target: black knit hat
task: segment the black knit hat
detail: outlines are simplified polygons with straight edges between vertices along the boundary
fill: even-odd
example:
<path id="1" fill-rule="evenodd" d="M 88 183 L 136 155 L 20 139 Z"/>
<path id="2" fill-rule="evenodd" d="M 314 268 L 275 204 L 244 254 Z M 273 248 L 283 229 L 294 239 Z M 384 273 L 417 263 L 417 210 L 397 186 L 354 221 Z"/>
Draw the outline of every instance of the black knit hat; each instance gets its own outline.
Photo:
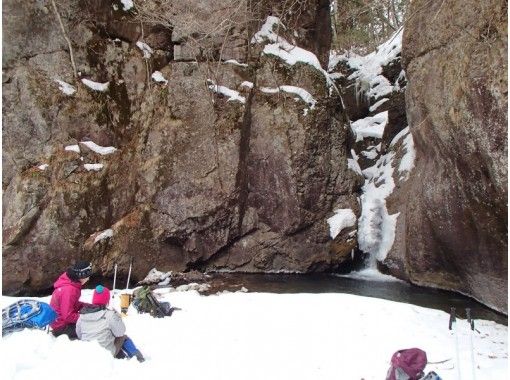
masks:
<path id="1" fill-rule="evenodd" d="M 66 272 L 69 278 L 74 281 L 78 281 L 80 279 L 86 278 L 91 276 L 92 272 L 92 270 L 91 263 L 86 261 L 77 261 L 73 266 L 69 268 Z"/>

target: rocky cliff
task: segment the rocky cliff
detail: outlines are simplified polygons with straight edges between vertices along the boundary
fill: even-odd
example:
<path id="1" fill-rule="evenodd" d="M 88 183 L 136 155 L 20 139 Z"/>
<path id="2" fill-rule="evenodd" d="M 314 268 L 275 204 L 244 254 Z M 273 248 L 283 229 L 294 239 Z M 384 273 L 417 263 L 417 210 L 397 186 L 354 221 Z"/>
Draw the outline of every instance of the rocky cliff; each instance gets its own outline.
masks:
<path id="1" fill-rule="evenodd" d="M 407 116 L 417 152 L 414 172 L 408 182 L 396 192 L 389 202 L 389 208 L 400 213 L 397 224 L 396 243 L 385 261 L 395 273 L 404 272 L 411 281 L 417 284 L 452 289 L 470 295 L 499 310 L 507 312 L 507 274 L 508 266 L 507 221 L 508 180 L 507 135 L 507 3 L 499 1 L 456 1 L 430 2 L 414 0 L 409 11 L 413 16 L 406 24 L 403 41 L 403 63 L 409 83 L 406 92 Z"/>
<path id="2" fill-rule="evenodd" d="M 114 261 L 127 270 L 127 263 L 134 258 L 134 277 L 140 279 L 154 266 L 161 270 L 213 269 L 268 272 L 333 270 L 349 259 L 357 241 L 348 227 L 332 241 L 326 221 L 335 208 L 358 210 L 355 193 L 361 178 L 347 168 L 347 122 L 338 95 L 321 66 L 328 58 L 330 39 L 329 1 L 308 1 L 289 11 L 279 1 L 229 2 L 227 8 L 214 1 L 171 2 L 168 9 L 158 8 L 158 2 L 143 2 L 143 8 L 131 7 L 130 2 L 91 0 L 28 2 L 4 1 L 3 88 L 3 287 L 5 293 L 47 288 L 61 271 L 78 258 L 89 258 L 99 274 L 111 275 Z"/>

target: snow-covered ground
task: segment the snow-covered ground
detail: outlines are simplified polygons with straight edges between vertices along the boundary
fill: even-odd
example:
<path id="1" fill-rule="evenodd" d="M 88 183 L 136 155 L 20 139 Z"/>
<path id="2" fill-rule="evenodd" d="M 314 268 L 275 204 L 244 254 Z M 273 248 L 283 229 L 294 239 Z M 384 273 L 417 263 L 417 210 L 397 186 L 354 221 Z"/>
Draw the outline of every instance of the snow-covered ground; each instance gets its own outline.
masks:
<path id="1" fill-rule="evenodd" d="M 181 309 L 170 317 L 155 319 L 147 315 L 139 315 L 132 307 L 124 319 L 129 334 L 148 360 L 141 364 L 134 360 L 116 360 L 95 342 L 69 341 L 66 336 L 55 338 L 43 331 L 25 330 L 2 339 L 1 350 L 2 361 L 0 377 L 4 379 L 46 379 L 68 377 L 74 380 L 107 379 L 129 380 L 168 378 L 178 380 L 279 379 L 333 379 L 337 380 L 384 379 L 391 356 L 398 349 L 417 347 L 427 352 L 429 362 L 452 359 L 442 364 L 428 364 L 426 371 L 435 370 L 444 380 L 456 379 L 455 358 L 455 342 L 448 329 L 448 315 L 441 311 L 378 299 L 342 294 L 304 294 L 226 293 L 210 296 L 201 296 L 196 291 L 176 292 L 160 291 L 162 297 Z M 476 380 L 508 379 L 508 350 L 507 327 L 490 321 L 476 321 L 479 332 L 473 338 L 476 366 Z M 469 331 L 465 320 L 458 323 L 462 380 L 471 378 Z M 84 290 L 82 301 L 91 301 L 91 290 Z M 2 308 L 16 299 L 4 296 L 2 302 Z M 112 305 L 118 306 L 118 296 L 113 299 Z"/>

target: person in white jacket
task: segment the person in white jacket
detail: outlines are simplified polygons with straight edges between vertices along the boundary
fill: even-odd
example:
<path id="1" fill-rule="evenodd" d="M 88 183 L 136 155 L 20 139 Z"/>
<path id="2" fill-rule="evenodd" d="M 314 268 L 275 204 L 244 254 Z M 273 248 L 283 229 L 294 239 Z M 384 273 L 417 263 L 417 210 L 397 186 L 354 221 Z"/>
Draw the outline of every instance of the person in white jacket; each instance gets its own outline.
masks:
<path id="1" fill-rule="evenodd" d="M 115 358 L 136 357 L 138 361 L 142 362 L 145 360 L 142 354 L 136 347 L 131 339 L 125 335 L 126 329 L 125 325 L 119 313 L 108 306 L 110 299 L 110 292 L 108 288 L 98 285 L 93 292 L 92 305 L 83 307 L 80 311 L 78 320 L 76 326 L 76 332 L 78 339 L 86 341 L 98 341 L 99 344 L 111 352 Z"/>

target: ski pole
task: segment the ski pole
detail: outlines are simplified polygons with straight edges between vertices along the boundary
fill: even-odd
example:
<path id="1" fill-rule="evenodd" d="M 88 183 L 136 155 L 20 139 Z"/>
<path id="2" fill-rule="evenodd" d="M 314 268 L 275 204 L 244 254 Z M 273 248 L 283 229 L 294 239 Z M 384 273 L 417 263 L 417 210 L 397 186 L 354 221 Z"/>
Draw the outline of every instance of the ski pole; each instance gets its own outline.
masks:
<path id="1" fill-rule="evenodd" d="M 472 379 L 476 380 L 475 371 L 474 350 L 473 340 L 474 328 L 474 321 L 471 317 L 471 312 L 470 308 L 466 308 L 466 314 L 467 320 L 470 326 L 470 343 L 471 359 Z"/>
<path id="2" fill-rule="evenodd" d="M 453 306 L 451 309 L 450 315 L 449 326 L 449 330 L 452 330 L 454 336 L 455 344 L 456 355 L 457 375 L 457 380 L 461 380 L 461 376 L 460 365 L 459 355 L 458 338 L 456 330 L 456 322 L 455 309 Z"/>
<path id="3" fill-rule="evenodd" d="M 115 264 L 114 267 L 114 274 L 113 285 L 112 298 L 114 298 L 115 292 L 116 283 L 117 269 L 117 264 Z"/>
<path id="4" fill-rule="evenodd" d="M 129 267 L 128 276 L 126 286 L 126 291 L 129 287 L 129 283 L 132 269 L 133 259 L 131 259 Z"/>

